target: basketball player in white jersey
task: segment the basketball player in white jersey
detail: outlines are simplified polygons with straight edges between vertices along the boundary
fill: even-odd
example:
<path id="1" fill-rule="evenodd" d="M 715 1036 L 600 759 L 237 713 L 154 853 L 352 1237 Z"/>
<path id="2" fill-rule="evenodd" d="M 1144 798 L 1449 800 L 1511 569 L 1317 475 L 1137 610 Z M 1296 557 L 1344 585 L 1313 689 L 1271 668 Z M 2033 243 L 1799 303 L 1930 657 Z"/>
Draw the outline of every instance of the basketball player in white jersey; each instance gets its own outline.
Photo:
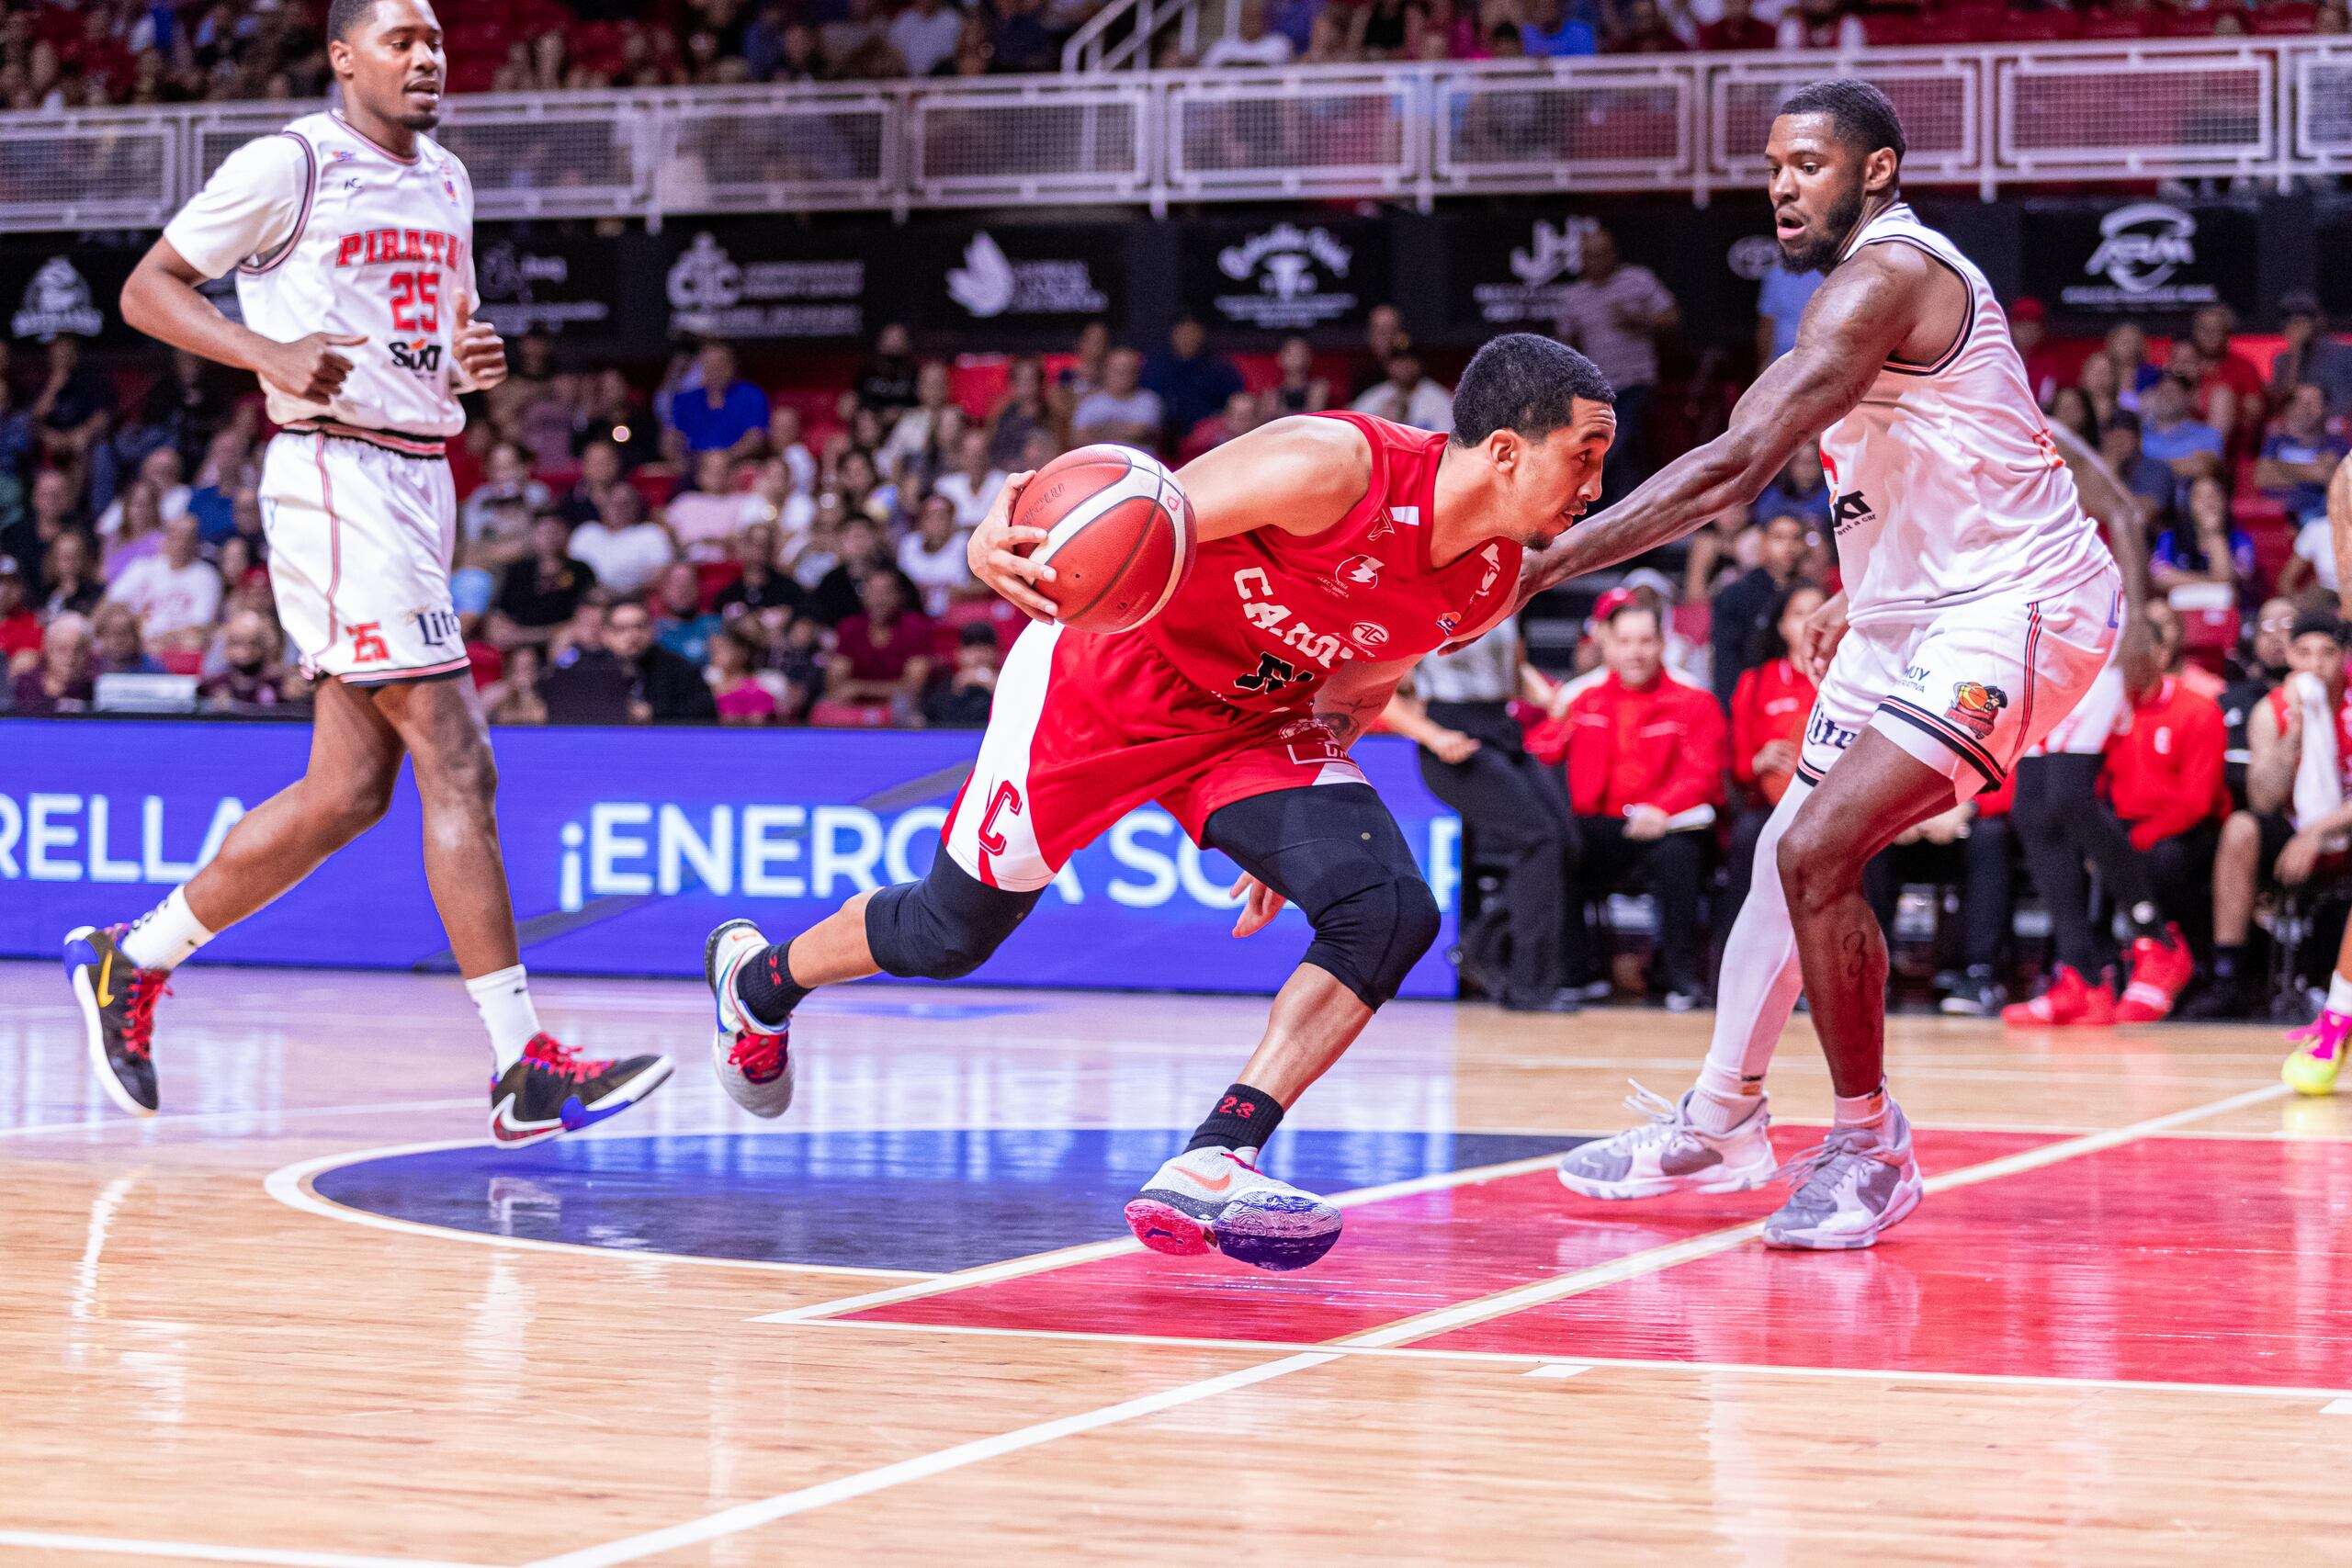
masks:
<path id="1" fill-rule="evenodd" d="M 215 935 L 276 899 L 384 815 L 404 755 L 414 764 L 431 894 L 493 1045 L 491 1132 L 503 1145 L 531 1143 L 605 1119 L 657 1088 L 671 1069 L 663 1057 L 588 1062 L 539 1029 L 521 964 L 493 811 L 495 771 L 448 587 L 457 505 L 443 444 L 464 428 L 458 393 L 497 386 L 507 375 L 503 348 L 492 326 L 474 320 L 473 194 L 464 167 L 424 133 L 439 121 L 445 66 L 441 28 L 428 0 L 333 0 L 327 47 L 345 107 L 306 117 L 233 152 L 141 262 L 123 291 L 125 321 L 163 342 L 258 376 L 277 433 L 266 452 L 259 498 L 278 615 L 316 683 L 315 731 L 306 775 L 246 815 L 197 874 L 131 927 L 81 928 L 67 937 L 66 962 L 102 1086 L 125 1111 L 153 1116 L 160 1103 L 152 1053 L 155 1008 L 170 973 Z M 243 324 L 229 321 L 198 289 L 234 269 Z"/>
<path id="2" fill-rule="evenodd" d="M 1630 558 L 1751 502 L 1801 445 L 1819 434 L 1845 587 L 1813 617 L 1800 657 L 1822 683 L 1796 774 L 1758 843 L 1754 884 L 1725 949 L 1716 1039 L 1698 1087 L 1646 1125 L 1571 1153 L 1560 1174 L 1571 1189 L 1603 1198 L 1742 1190 L 1774 1177 L 1761 1071 L 1801 987 L 1808 997 L 1836 1089 L 1834 1126 L 1762 1233 L 1769 1246 L 1814 1249 L 1865 1247 L 1917 1205 L 1923 1189 L 1908 1125 L 1883 1074 L 1886 946 L 1860 886 L 1865 863 L 1913 825 L 1992 787 L 2074 707 L 2108 661 L 2127 612 L 2124 579 L 2082 506 L 1984 276 L 1947 238 L 1922 224 L 1898 193 L 1905 137 L 1891 103 L 1873 86 L 1842 79 L 1802 88 L 1781 106 L 1767 150 L 1778 239 L 1789 267 L 1828 274 L 1803 317 L 1795 349 L 1758 375 L 1719 438 L 1684 456 L 1526 565 L 1529 591 Z"/>

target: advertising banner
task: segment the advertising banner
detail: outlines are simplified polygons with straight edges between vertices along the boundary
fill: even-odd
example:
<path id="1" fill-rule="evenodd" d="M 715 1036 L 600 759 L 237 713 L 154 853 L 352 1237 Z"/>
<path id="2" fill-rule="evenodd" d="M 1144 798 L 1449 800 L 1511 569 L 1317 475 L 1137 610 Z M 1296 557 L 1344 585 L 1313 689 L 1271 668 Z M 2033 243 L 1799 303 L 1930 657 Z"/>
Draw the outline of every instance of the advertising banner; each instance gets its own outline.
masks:
<path id="1" fill-rule="evenodd" d="M 743 915 L 777 935 L 804 930 L 855 893 L 922 875 L 979 740 L 978 733 L 556 728 L 499 730 L 500 822 L 526 964 L 546 973 L 698 976 L 705 935 L 723 919 Z M 304 725 L 0 719 L 0 957 L 55 958 L 67 929 L 134 918 L 209 858 L 241 815 L 300 774 L 311 739 Z M 1076 859 L 976 982 L 1054 987 L 1271 993 L 1294 969 L 1310 937 L 1295 908 L 1250 940 L 1231 939 L 1233 864 L 1195 848 L 1164 811 L 1135 810 Z M 447 969 L 447 945 L 423 876 L 417 798 L 405 773 L 389 818 L 281 900 L 207 947 L 203 962 Z M 1445 933 L 1408 980 L 1407 997 L 1452 997 L 1455 979 L 1444 961 L 1457 905 L 1459 823 L 1424 790 L 1409 744 L 1375 737 L 1356 748 L 1366 773 L 1395 812 L 1446 915 Z"/>
<path id="2" fill-rule="evenodd" d="M 650 355 L 662 350 L 660 243 L 638 233 L 605 239 L 556 237 L 540 232 L 484 226 L 476 242 L 477 279 L 483 301 L 482 315 L 510 340 L 536 331 L 584 352 Z"/>
<path id="3" fill-rule="evenodd" d="M 1126 264 L 1128 230 L 1125 225 L 1002 225 L 907 230 L 890 246 L 902 271 L 903 319 L 918 332 L 966 333 L 980 327 L 1018 336 L 1041 334 L 1066 340 L 1091 319 L 1123 320 L 1127 302 Z"/>
<path id="4" fill-rule="evenodd" d="M 1374 219 L 1283 219 L 1254 223 L 1207 221 L 1183 226 L 1181 238 L 1182 305 L 1211 329 L 1241 330 L 1282 334 L 1361 327 L 1374 305 L 1393 302 L 1390 227 Z"/>
<path id="5" fill-rule="evenodd" d="M 2259 311 L 2262 213 L 2256 205 L 2182 204 L 2143 199 L 2114 206 L 2029 204 L 2021 213 L 2025 291 L 2041 299 L 2055 315 L 2079 319 L 2179 318 L 2205 305 L 2228 302 L 2243 315 Z"/>
<path id="6" fill-rule="evenodd" d="M 795 339 L 863 339 L 873 325 L 891 318 L 869 254 L 885 248 L 871 235 L 808 232 L 770 221 L 681 225 L 669 231 L 677 240 L 664 271 L 667 336 L 711 334 L 751 344 Z"/>

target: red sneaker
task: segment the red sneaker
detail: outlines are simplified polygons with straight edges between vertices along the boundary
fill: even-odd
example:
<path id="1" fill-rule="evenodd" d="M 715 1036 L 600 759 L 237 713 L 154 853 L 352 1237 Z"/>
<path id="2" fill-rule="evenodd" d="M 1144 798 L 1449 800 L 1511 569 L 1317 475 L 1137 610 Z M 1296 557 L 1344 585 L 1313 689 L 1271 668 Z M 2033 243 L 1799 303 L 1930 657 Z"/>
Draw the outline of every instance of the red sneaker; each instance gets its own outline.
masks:
<path id="1" fill-rule="evenodd" d="M 2131 979 L 2115 1011 L 2116 1021 L 2129 1023 L 2154 1021 L 2167 1017 L 2177 998 L 2194 976 L 2194 961 L 2177 924 L 2167 925 L 2164 941 L 2142 936 L 2132 944 Z"/>
<path id="2" fill-rule="evenodd" d="M 2113 998 L 2104 987 L 2089 983 L 2072 966 L 2060 965 L 2054 979 L 2043 994 L 2028 1001 L 2011 1004 L 2002 1010 L 2001 1018 L 2005 1026 L 2023 1028 L 2094 1027 L 2111 1025 L 2116 1021 Z"/>

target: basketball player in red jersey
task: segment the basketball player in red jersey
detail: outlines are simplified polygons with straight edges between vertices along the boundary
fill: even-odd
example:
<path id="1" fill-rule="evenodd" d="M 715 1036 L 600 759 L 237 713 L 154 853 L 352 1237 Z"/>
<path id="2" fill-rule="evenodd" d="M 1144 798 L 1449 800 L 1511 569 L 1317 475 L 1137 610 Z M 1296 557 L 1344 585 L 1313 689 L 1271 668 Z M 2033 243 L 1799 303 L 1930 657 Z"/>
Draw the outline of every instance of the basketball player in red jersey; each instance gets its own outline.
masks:
<path id="1" fill-rule="evenodd" d="M 1439 912 L 1396 825 L 1348 753 L 1414 662 L 1444 644 L 1472 639 L 1510 613 L 1523 547 L 1549 544 L 1596 498 L 1614 423 L 1611 390 L 1589 361 L 1549 338 L 1511 333 L 1482 348 L 1459 381 L 1451 437 L 1350 413 L 1284 418 L 1201 457 L 1179 474 L 1198 522 L 1195 569 L 1157 618 L 1128 633 L 1094 637 L 1060 628 L 1035 584 L 1053 572 L 1018 553 L 1047 535 L 1009 522 L 1024 475 L 1011 482 L 969 544 L 974 571 L 1034 618 L 1007 658 L 978 760 L 943 831 L 943 847 L 924 880 L 859 896 L 794 941 L 771 946 L 747 920 L 722 924 L 707 945 L 707 971 L 718 1001 L 717 1069 L 731 1098 L 761 1116 L 779 1115 L 790 1101 L 789 1014 L 813 987 L 877 974 L 951 979 L 970 974 L 1014 931 L 1071 854 L 1145 801 L 1159 801 L 1202 846 L 1225 851 L 1244 869 L 1237 937 L 1260 930 L 1290 900 L 1310 918 L 1315 941 L 1275 999 L 1259 1046 L 1182 1154 L 1165 1163 L 1126 1211 L 1144 1245 L 1177 1256 L 1216 1250 L 1265 1269 L 1304 1268 L 1327 1252 L 1341 1230 L 1337 1207 L 1258 1171 L 1254 1160 L 1292 1102 L 1337 1061 L 1437 936 Z"/>

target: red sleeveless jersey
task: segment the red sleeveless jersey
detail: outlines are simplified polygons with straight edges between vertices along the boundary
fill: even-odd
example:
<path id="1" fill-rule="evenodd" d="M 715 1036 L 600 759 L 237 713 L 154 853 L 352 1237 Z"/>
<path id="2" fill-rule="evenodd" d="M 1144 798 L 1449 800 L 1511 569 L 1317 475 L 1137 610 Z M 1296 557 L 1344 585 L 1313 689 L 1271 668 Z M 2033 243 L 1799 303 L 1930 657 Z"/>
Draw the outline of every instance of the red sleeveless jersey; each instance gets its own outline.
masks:
<path id="1" fill-rule="evenodd" d="M 1490 539 L 1440 570 L 1430 564 L 1435 476 L 1448 437 L 1351 412 L 1322 415 L 1353 424 L 1371 443 L 1372 467 L 1367 494 L 1340 522 L 1310 536 L 1266 527 L 1202 545 L 1190 579 L 1158 617 L 1136 631 L 1186 680 L 1238 706 L 1259 711 L 1304 707 L 1317 685 L 1346 662 L 1416 660 L 1486 622 L 1515 593 L 1522 550 L 1516 543 Z"/>

